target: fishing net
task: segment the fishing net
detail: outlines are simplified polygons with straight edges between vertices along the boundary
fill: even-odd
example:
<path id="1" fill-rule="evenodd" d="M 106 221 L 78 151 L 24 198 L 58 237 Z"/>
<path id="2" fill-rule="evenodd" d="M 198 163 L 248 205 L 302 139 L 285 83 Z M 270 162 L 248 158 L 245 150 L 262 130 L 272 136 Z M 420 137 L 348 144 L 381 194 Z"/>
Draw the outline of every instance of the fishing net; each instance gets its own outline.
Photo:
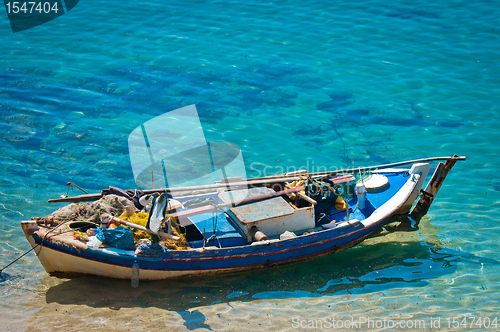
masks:
<path id="1" fill-rule="evenodd" d="M 118 218 L 141 226 L 146 227 L 149 216 L 149 214 L 145 212 L 138 212 L 128 216 L 127 215 L 126 211 L 124 211 Z M 150 234 L 146 232 L 136 229 L 132 229 L 132 230 L 134 241 L 137 241 L 141 239 L 148 239 L 151 243 L 153 240 Z"/>
<path id="2" fill-rule="evenodd" d="M 46 219 L 54 221 L 56 224 L 65 221 L 90 221 L 99 222 L 101 214 L 109 214 L 113 216 L 118 216 L 125 210 L 126 205 L 134 205 L 131 201 L 124 197 L 113 195 L 107 195 L 95 202 L 77 203 L 72 203 L 57 210 L 46 217 Z"/>
<path id="3" fill-rule="evenodd" d="M 188 249 L 190 248 L 185 238 L 185 234 L 181 233 L 179 225 L 176 219 L 172 216 L 166 215 L 167 220 L 170 216 L 171 222 L 172 235 L 180 237 L 182 241 L 169 240 L 162 240 L 158 243 L 172 250 L 177 250 Z M 149 214 L 145 212 L 138 212 L 128 216 L 127 215 L 125 210 L 122 215 L 119 216 L 119 219 L 125 220 L 135 224 L 140 225 L 146 227 L 149 218 Z M 132 233 L 137 246 L 144 242 L 143 239 L 144 239 L 150 242 L 157 242 L 149 233 L 136 229 L 132 229 Z M 164 231 L 167 231 L 167 226 L 165 222 L 163 222 L 160 228 Z"/>
<path id="4" fill-rule="evenodd" d="M 162 245 L 172 250 L 177 250 L 190 249 L 185 237 L 185 234 L 181 233 L 179 224 L 177 221 L 177 219 L 170 215 L 166 215 L 166 220 L 171 219 L 171 225 L 172 235 L 180 237 L 182 239 L 179 241 L 168 239 L 164 239 L 159 242 Z M 167 230 L 168 225 L 163 221 L 161 228 Z"/>

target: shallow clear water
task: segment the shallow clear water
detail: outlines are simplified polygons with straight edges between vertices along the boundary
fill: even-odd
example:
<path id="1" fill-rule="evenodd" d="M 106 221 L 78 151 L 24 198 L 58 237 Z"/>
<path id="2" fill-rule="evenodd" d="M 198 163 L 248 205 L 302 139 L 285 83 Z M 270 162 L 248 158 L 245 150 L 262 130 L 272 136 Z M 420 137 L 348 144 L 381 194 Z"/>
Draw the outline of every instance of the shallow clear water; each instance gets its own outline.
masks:
<path id="1" fill-rule="evenodd" d="M 285 330 L 292 327 L 292 318 L 308 319 L 366 317 L 374 319 L 446 319 L 465 315 L 493 318 L 500 315 L 500 257 L 497 238 L 500 234 L 498 220 L 500 189 L 498 143 L 500 139 L 499 18 L 500 7 L 496 1 L 423 1 L 301 2 L 173 1 L 110 2 L 86 0 L 57 20 L 13 35 L 4 12 L 0 21 L 2 48 L 0 55 L 0 260 L 2 267 L 30 248 L 18 224 L 22 219 L 46 215 L 59 206 L 46 201 L 65 193 L 68 180 L 93 193 L 112 185 L 124 188 L 134 186 L 127 145 L 128 134 L 140 124 L 162 113 L 196 103 L 208 141 L 229 141 L 242 147 L 249 177 L 258 176 L 265 170 L 278 173 L 289 167 L 308 167 L 311 172 L 326 167 L 364 166 L 432 156 L 466 155 L 468 160 L 457 164 L 447 179 L 419 232 L 398 232 L 366 242 L 343 253 L 279 269 L 191 281 L 142 283 L 136 291 L 126 282 L 88 277 L 71 280 L 48 277 L 32 253 L 7 269 L 0 285 L 3 325 L 15 330 L 35 327 L 48 330 L 56 327 L 86 329 L 175 327 L 181 330 L 201 328 L 220 330 L 236 328 Z"/>

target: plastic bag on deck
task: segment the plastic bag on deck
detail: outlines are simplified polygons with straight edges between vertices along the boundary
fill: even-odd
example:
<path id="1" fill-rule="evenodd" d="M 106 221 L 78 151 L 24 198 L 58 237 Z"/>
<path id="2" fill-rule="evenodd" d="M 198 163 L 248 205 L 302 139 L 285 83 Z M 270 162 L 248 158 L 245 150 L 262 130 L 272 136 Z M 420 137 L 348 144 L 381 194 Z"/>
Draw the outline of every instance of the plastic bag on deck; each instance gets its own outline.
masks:
<path id="1" fill-rule="evenodd" d="M 113 229 L 105 229 L 103 232 L 105 240 L 108 244 L 116 248 L 120 249 L 131 250 L 135 249 L 133 235 L 131 229 L 122 226 L 118 226 Z"/>

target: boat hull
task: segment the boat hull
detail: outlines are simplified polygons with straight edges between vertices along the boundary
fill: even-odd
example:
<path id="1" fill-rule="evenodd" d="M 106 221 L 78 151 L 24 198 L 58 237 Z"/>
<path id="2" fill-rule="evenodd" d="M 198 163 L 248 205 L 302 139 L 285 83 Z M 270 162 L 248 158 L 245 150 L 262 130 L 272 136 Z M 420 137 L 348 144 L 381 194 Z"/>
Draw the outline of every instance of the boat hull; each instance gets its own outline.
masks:
<path id="1" fill-rule="evenodd" d="M 192 250 L 197 255 L 175 255 L 178 257 L 145 260 L 144 257 L 132 257 L 120 256 L 110 252 L 91 253 L 96 250 L 88 249 L 84 252 L 79 252 L 75 249 L 66 247 L 62 245 L 45 242 L 42 246 L 38 246 L 35 251 L 44 269 L 49 273 L 82 273 L 114 278 L 131 279 L 131 267 L 134 261 L 137 261 L 140 267 L 140 280 L 156 280 L 209 274 L 228 273 L 275 266 L 294 263 L 307 260 L 345 250 L 359 243 L 383 225 L 386 220 L 382 220 L 379 225 L 375 225 L 368 229 L 361 228 L 357 231 L 353 230 L 347 234 L 333 238 L 329 238 L 329 234 L 334 230 L 319 232 L 324 234 L 311 235 L 300 244 L 291 239 L 290 243 L 285 244 L 281 241 L 255 246 L 248 246 L 243 250 L 239 248 Z M 28 235 L 35 246 L 43 241 L 40 237 Z"/>
<path id="2" fill-rule="evenodd" d="M 21 223 L 26 236 L 47 273 L 82 273 L 114 278 L 130 279 L 132 272 L 132 265 L 137 262 L 140 268 L 140 280 L 156 280 L 219 273 L 228 273 L 292 263 L 312 259 L 316 257 L 333 253 L 349 248 L 364 240 L 400 211 L 413 203 L 416 191 L 419 191 L 422 184 L 422 169 L 412 168 L 407 180 L 397 193 L 365 219 L 339 222 L 334 228 L 316 231 L 286 240 L 272 240 L 256 242 L 250 245 L 237 245 L 219 248 L 213 247 L 171 251 L 161 257 L 139 257 L 127 252 L 111 248 L 87 249 L 83 250 L 55 241 L 45 240 L 36 233 L 40 226 L 34 221 L 25 221 Z"/>

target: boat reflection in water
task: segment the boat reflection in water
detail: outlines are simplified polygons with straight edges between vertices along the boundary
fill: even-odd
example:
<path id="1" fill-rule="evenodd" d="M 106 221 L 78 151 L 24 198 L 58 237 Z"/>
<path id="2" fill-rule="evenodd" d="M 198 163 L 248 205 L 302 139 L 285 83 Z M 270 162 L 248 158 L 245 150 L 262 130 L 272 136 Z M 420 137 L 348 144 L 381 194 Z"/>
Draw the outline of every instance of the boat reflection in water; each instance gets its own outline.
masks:
<path id="1" fill-rule="evenodd" d="M 440 229 L 430 224 L 430 219 L 423 218 L 418 229 L 399 231 L 389 226 L 378 235 L 369 238 L 359 245 L 347 251 L 305 262 L 284 266 L 278 269 L 262 269 L 219 277 L 215 276 L 184 280 L 176 279 L 165 281 L 141 281 L 140 288 L 131 293 L 129 281 L 82 275 L 49 288 L 45 296 L 45 302 L 66 305 L 84 305 L 96 308 L 106 308 L 155 307 L 180 312 L 215 303 L 228 303 L 234 301 L 253 301 L 257 299 L 275 300 L 289 298 L 310 298 L 337 295 L 372 293 L 371 285 L 377 285 L 377 290 L 410 287 L 421 287 L 427 285 L 427 281 L 453 272 L 461 253 L 454 254 L 447 250 L 441 251 L 441 246 L 436 234 Z M 428 236 L 419 241 L 418 233 Z"/>

